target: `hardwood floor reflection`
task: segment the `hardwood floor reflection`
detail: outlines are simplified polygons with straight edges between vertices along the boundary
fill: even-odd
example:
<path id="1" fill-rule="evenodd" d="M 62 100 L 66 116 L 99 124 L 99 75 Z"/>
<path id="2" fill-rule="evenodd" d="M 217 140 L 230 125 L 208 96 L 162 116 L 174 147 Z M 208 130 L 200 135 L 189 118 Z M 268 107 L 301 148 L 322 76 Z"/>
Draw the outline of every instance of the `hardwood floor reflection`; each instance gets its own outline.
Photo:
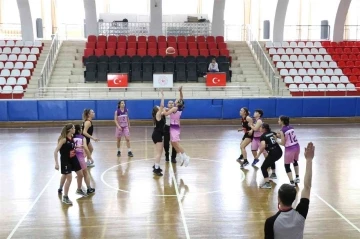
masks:
<path id="1" fill-rule="evenodd" d="M 182 144 L 191 159 L 189 167 L 161 162 L 164 176 L 159 178 L 152 175 L 153 144 L 151 140 L 152 127 L 131 127 L 133 159 L 126 156 L 116 157 L 116 146 L 113 127 L 99 127 L 95 125 L 94 135 L 102 140 L 94 145 L 94 157 L 96 166 L 89 169 L 92 184 L 96 189 L 95 195 L 83 198 L 75 194 L 76 180 L 72 182 L 69 196 L 75 205 L 68 206 L 61 203 L 61 198 L 57 193 L 60 175 L 54 168 L 53 152 L 61 128 L 0 129 L 0 148 L 1 152 L 0 171 L 2 178 L 0 182 L 0 209 L 1 219 L 0 238 L 6 238 L 10 235 L 15 238 L 263 238 L 264 219 L 277 212 L 277 191 L 280 185 L 288 182 L 282 160 L 277 163 L 278 179 L 274 181 L 272 190 L 259 189 L 262 178 L 260 169 L 249 166 L 242 171 L 235 160 L 239 155 L 239 144 L 241 135 L 234 126 L 183 126 L 182 131 Z M 308 141 L 314 142 L 316 149 L 313 170 L 313 186 L 308 217 L 306 224 L 304 238 L 360 238 L 360 186 L 358 182 L 358 169 L 360 165 L 359 129 L 357 125 L 323 126 L 301 125 L 295 126 L 301 146 L 300 175 L 303 180 L 304 168 L 303 148 Z M 252 155 L 248 147 L 248 159 L 252 162 Z M 123 143 L 121 147 L 122 152 L 126 152 L 126 147 Z M 274 130 L 279 127 L 272 125 Z"/>

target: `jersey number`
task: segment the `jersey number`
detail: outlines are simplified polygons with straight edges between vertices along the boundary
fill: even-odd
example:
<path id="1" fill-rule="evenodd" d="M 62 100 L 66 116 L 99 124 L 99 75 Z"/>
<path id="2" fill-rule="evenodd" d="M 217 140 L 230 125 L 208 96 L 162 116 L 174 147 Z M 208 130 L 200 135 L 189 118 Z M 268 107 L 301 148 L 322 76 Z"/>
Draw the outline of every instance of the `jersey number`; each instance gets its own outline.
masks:
<path id="1" fill-rule="evenodd" d="M 289 138 L 291 142 L 292 143 L 296 143 L 297 141 L 296 135 L 294 135 L 294 131 L 291 131 L 290 135 L 289 133 Z"/>
<path id="2" fill-rule="evenodd" d="M 276 144 L 276 141 L 274 137 L 270 137 L 270 139 L 272 143 L 272 144 Z"/>

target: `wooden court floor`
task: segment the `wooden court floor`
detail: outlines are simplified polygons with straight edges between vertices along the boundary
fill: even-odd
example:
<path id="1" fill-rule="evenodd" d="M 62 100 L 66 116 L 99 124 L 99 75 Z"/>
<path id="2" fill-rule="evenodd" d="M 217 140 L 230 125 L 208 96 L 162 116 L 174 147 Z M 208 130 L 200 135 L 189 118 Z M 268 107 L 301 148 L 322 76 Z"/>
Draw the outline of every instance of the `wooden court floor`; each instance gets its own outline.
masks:
<path id="1" fill-rule="evenodd" d="M 188 167 L 181 167 L 175 164 L 161 163 L 164 173 L 163 177 L 154 177 L 152 173 L 153 144 L 151 140 L 152 127 L 131 127 L 133 159 L 126 156 L 117 158 L 113 127 L 95 127 L 95 134 L 101 141 L 94 144 L 94 156 L 96 167 L 89 169 L 92 183 L 96 189 L 95 195 L 83 198 L 75 194 L 76 180 L 72 182 L 69 196 L 75 205 L 71 206 L 62 204 L 57 192 L 60 175 L 54 168 L 53 154 L 61 127 L 45 128 L 0 129 L 0 202 L 0 238 L 196 238 L 263 238 L 263 227 L 265 219 L 277 212 L 277 191 L 280 185 L 288 182 L 282 160 L 277 162 L 278 179 L 274 181 L 272 190 L 261 189 L 257 186 L 263 182 L 260 169 L 250 166 L 243 170 L 235 160 L 239 155 L 239 144 L 242 134 L 237 132 L 237 126 L 184 126 L 182 130 L 182 143 L 188 155 L 192 158 Z M 307 142 L 312 141 L 316 147 L 316 155 L 314 161 L 312 191 L 310 202 L 310 209 L 306 223 L 304 238 L 326 239 L 331 238 L 360 238 L 360 187 L 359 178 L 360 168 L 359 125 L 344 124 L 340 125 L 294 125 L 302 148 L 300 163 L 301 179 L 304 175 L 304 163 L 303 150 Z M 122 144 L 123 156 L 126 151 L 126 145 Z M 248 147 L 249 161 L 253 159 Z M 273 130 L 278 130 L 278 126 L 273 125 Z M 301 181 L 300 189 L 304 186 Z"/>

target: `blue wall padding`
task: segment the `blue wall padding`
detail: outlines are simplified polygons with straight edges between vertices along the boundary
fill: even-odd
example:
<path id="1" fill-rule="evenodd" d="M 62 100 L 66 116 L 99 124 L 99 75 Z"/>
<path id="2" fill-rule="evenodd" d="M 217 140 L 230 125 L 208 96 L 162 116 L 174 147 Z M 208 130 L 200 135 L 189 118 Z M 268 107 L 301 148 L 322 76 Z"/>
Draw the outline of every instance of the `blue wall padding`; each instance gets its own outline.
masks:
<path id="1" fill-rule="evenodd" d="M 255 109 L 262 109 L 264 112 L 264 118 L 276 118 L 283 114 L 293 118 L 308 117 L 360 117 L 360 97 L 340 97 L 322 98 L 266 98 L 216 99 L 185 99 L 185 108 L 181 118 L 186 119 L 239 119 L 239 110 L 243 107 L 249 108 L 252 116 Z M 81 120 L 84 108 L 90 108 L 94 110 L 96 115 L 95 119 L 102 120 L 112 120 L 117 106 L 118 100 L 0 100 L 0 121 L 48 121 Z M 144 120 L 151 119 L 151 113 L 153 106 L 161 104 L 158 98 L 153 100 L 130 100 L 126 101 L 126 106 L 129 110 L 129 115 L 130 119 Z M 166 107 L 168 100 L 165 100 Z"/>

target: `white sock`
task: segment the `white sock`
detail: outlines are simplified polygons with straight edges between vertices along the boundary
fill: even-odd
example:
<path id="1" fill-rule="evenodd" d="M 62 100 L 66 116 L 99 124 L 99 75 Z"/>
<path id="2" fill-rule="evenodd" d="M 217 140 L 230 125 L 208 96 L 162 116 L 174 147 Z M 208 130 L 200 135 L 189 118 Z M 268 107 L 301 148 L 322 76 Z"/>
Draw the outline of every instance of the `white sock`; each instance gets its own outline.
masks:
<path id="1" fill-rule="evenodd" d="M 131 148 L 128 148 L 128 152 L 131 152 Z"/>
<path id="2" fill-rule="evenodd" d="M 118 151 L 120 151 L 120 148 L 118 148 Z"/>
<path id="3" fill-rule="evenodd" d="M 155 169 L 158 169 L 159 168 L 159 164 L 155 163 Z"/>

